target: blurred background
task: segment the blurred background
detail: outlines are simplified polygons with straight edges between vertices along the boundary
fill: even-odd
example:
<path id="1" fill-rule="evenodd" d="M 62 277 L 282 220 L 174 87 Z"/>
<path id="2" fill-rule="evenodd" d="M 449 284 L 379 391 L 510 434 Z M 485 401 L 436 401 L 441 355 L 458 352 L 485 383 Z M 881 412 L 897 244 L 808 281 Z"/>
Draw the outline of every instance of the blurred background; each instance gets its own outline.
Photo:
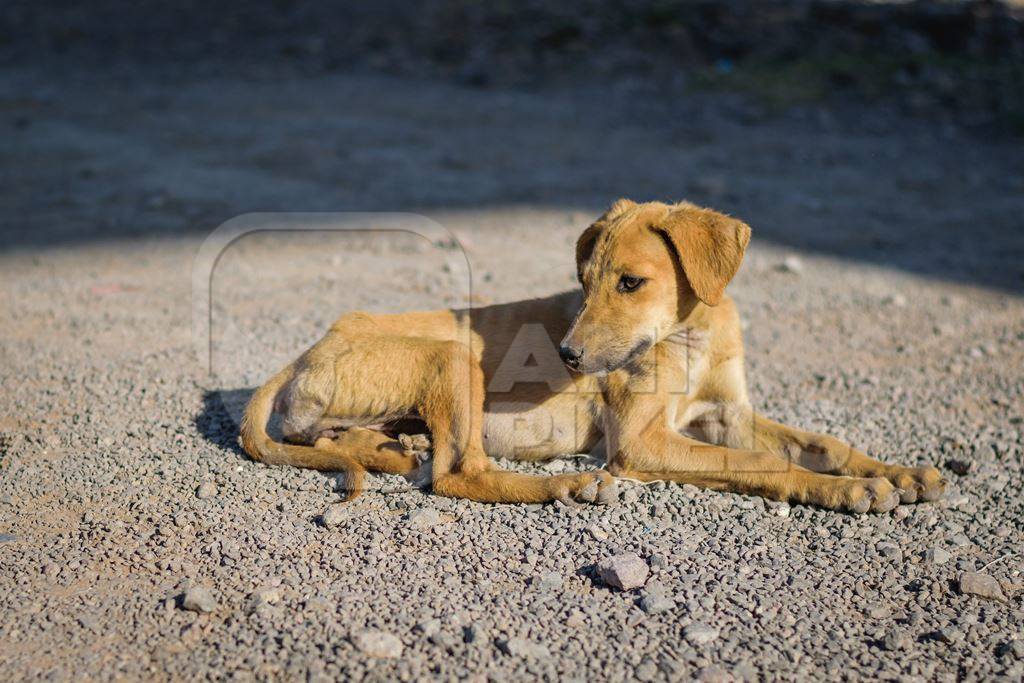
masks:
<path id="1" fill-rule="evenodd" d="M 579 208 L 592 213 L 622 194 L 641 199 L 693 199 L 747 217 L 762 240 L 1017 290 L 1024 286 L 1019 204 L 1011 200 L 1024 194 L 1019 155 L 1024 132 L 1024 7 L 1018 0 L 919 0 L 912 2 L 829 0 L 592 0 L 562 8 L 545 2 L 485 3 L 459 1 L 344 3 L 278 0 L 237 3 L 13 2 L 0 9 L 0 94 L 7 141 L 3 153 L 4 248 L 122 236 L 202 232 L 239 213 L 254 210 L 436 210 L 487 206 Z"/>

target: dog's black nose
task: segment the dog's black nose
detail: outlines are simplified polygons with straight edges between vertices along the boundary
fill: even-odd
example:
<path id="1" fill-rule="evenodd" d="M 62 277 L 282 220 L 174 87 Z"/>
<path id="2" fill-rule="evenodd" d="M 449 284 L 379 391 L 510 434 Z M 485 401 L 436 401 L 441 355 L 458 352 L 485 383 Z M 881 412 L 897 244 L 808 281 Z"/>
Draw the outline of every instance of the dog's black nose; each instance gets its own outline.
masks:
<path id="1" fill-rule="evenodd" d="M 559 347 L 559 353 L 560 357 L 566 365 L 573 369 L 577 369 L 579 368 L 582 355 L 582 351 L 578 351 L 568 346 L 563 345 Z"/>

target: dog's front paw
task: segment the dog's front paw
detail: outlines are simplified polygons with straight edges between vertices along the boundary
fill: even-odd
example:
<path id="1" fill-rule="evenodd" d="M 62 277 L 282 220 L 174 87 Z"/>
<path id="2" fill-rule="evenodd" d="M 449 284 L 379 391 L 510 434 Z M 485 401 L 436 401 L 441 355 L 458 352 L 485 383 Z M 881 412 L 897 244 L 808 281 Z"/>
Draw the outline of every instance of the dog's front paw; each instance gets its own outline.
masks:
<path id="1" fill-rule="evenodd" d="M 552 484 L 554 488 L 554 498 L 566 504 L 586 503 L 609 504 L 617 500 L 617 489 L 615 479 L 605 470 L 563 475 L 552 477 Z"/>
<path id="2" fill-rule="evenodd" d="M 852 478 L 841 483 L 840 495 L 835 507 L 857 513 L 865 513 L 869 512 L 880 513 L 889 512 L 898 505 L 903 491 L 897 488 L 886 478 L 879 477 L 870 479 Z"/>
<path id="3" fill-rule="evenodd" d="M 902 490 L 901 503 L 911 503 L 938 500 L 942 495 L 946 486 L 946 481 L 935 467 L 918 467 L 914 468 L 900 467 L 892 467 L 886 478 L 897 488 Z"/>

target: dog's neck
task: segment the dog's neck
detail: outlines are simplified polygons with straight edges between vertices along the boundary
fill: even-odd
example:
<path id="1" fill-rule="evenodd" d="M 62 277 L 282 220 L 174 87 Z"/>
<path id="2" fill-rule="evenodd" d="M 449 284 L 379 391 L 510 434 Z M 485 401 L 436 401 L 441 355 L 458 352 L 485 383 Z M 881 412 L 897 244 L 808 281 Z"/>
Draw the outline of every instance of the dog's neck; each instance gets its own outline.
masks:
<path id="1" fill-rule="evenodd" d="M 685 308 L 685 312 L 680 318 L 676 326 L 679 329 L 702 330 L 708 330 L 711 326 L 712 308 L 703 303 L 698 300 L 694 299 L 690 305 Z"/>
<path id="2" fill-rule="evenodd" d="M 690 351 L 703 352 L 707 347 L 710 335 L 709 330 L 705 327 L 698 327 L 682 326 L 667 335 L 662 342 L 675 347 L 684 348 Z"/>

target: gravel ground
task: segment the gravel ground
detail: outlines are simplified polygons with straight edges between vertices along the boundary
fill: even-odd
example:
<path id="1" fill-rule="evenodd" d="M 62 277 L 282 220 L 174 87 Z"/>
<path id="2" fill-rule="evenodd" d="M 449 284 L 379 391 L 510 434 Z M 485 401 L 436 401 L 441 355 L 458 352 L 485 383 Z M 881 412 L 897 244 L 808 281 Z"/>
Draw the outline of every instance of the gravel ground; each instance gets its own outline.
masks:
<path id="1" fill-rule="evenodd" d="M 882 110 L 835 112 L 803 108 L 769 119 L 726 94 L 676 98 L 631 82 L 610 88 L 480 92 L 412 81 L 346 76 L 284 76 L 273 71 L 181 79 L 150 71 L 54 76 L 27 67 L 6 69 L 0 82 L 5 141 L 2 181 L 0 444 L 0 678 L 422 679 L 717 680 L 814 679 L 1020 680 L 1024 672 L 1022 421 L 1024 365 L 1024 178 L 1019 140 L 984 140 L 946 125 L 904 121 Z M 397 477 L 373 477 L 373 490 L 342 507 L 331 475 L 253 464 L 235 446 L 236 418 L 249 389 L 312 342 L 347 309 L 404 310 L 462 303 L 446 261 L 457 249 L 411 236 L 265 233 L 244 238 L 225 250 L 214 279 L 211 368 L 194 351 L 191 293 L 193 260 L 205 235 L 224 220 L 249 211 L 403 210 L 424 213 L 453 231 L 466 247 L 478 302 L 544 295 L 573 285 L 571 244 L 600 208 L 619 196 L 693 199 L 738 214 L 755 228 L 752 249 L 731 290 L 744 315 L 752 396 L 759 407 L 778 419 L 833 433 L 885 459 L 940 465 L 952 482 L 946 500 L 881 516 L 853 516 L 664 484 L 622 484 L 619 504 L 611 507 L 485 505 L 433 497 Z M 533 466 L 551 472 L 597 466 L 584 457 Z M 628 552 L 616 561 L 630 590 L 611 588 L 607 561 Z"/>

